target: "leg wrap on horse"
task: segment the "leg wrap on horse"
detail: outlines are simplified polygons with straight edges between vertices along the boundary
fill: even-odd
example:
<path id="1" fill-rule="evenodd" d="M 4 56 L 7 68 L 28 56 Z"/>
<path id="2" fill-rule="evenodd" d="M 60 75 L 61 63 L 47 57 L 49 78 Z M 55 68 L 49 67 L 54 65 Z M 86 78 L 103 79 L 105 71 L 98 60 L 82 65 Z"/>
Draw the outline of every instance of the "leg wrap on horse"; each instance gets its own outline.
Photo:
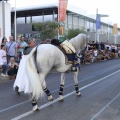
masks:
<path id="1" fill-rule="evenodd" d="M 32 102 L 32 106 L 38 105 L 37 104 L 37 100 L 33 99 Z"/>
<path id="2" fill-rule="evenodd" d="M 33 99 L 32 102 L 33 110 L 35 111 L 39 111 L 39 109 L 37 105 L 37 100 Z"/>
<path id="3" fill-rule="evenodd" d="M 49 90 L 48 91 L 47 86 L 44 90 L 44 91 L 47 95 L 48 96 L 52 95 L 51 94 Z"/>
<path id="4" fill-rule="evenodd" d="M 76 93 L 80 93 L 79 92 L 78 84 L 76 85 L 75 86 Z"/>
<path id="5" fill-rule="evenodd" d="M 61 84 L 60 87 L 59 91 L 59 95 L 63 95 L 63 91 L 64 85 Z"/>

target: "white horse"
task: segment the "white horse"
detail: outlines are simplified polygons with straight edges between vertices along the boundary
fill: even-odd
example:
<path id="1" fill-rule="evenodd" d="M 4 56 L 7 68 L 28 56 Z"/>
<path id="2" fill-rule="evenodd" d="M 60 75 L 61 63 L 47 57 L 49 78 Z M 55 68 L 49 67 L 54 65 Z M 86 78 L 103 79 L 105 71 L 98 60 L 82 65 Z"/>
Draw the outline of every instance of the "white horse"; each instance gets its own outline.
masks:
<path id="1" fill-rule="evenodd" d="M 36 48 L 34 48 L 31 52 L 27 61 L 26 67 L 28 78 L 29 78 L 30 86 L 32 89 L 32 99 L 33 110 L 38 110 L 37 101 L 39 98 L 44 96 L 44 92 L 47 94 L 48 98 L 48 100 L 53 100 L 53 98 L 49 90 L 47 89 L 45 79 L 46 75 L 54 68 L 56 71 L 61 72 L 61 78 L 59 94 L 59 99 L 60 101 L 63 100 L 63 89 L 65 81 L 65 72 L 69 70 L 71 68 L 72 64 L 65 65 L 65 56 L 61 50 L 57 47 L 53 45 L 49 44 L 42 44 L 37 47 L 36 63 L 37 67 L 37 68 L 35 67 L 34 54 L 36 50 Z M 77 56 L 79 52 L 83 50 L 85 50 L 86 46 L 87 46 L 88 36 L 87 36 L 84 34 L 79 34 L 79 35 L 71 39 L 70 39 L 69 43 L 70 42 L 76 50 L 76 51 Z M 81 94 L 78 87 L 78 74 L 79 70 L 78 67 L 76 72 L 73 72 L 74 78 L 75 88 L 77 97 L 78 96 L 82 95 Z M 39 73 L 38 75 L 37 70 L 38 68 Z"/>

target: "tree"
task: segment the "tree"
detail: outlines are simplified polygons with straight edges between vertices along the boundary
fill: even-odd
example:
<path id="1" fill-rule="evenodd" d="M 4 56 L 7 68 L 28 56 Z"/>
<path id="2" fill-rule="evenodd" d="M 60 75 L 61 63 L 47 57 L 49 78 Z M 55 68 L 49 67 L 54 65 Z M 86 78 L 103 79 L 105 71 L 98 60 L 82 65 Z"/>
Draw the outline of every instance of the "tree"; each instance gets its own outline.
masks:
<path id="1" fill-rule="evenodd" d="M 57 30 L 56 30 L 58 27 L 58 23 L 56 22 L 46 21 L 48 22 L 45 22 L 33 23 L 33 27 L 38 31 L 40 32 L 41 39 L 42 38 L 50 38 L 48 39 L 55 38 L 53 37 L 57 35 Z"/>
<path id="2" fill-rule="evenodd" d="M 81 29 L 68 29 L 66 37 L 68 39 L 70 39 L 76 36 L 81 33 L 85 33 L 84 29 L 79 30 Z"/>

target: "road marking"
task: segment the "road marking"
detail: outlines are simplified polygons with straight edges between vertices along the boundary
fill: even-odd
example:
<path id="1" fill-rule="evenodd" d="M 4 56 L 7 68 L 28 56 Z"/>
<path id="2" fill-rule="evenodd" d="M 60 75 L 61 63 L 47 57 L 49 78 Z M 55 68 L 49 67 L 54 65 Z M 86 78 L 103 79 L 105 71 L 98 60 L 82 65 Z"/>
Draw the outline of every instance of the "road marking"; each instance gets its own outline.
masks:
<path id="1" fill-rule="evenodd" d="M 26 103 L 30 101 L 30 100 L 26 101 L 25 101 L 18 104 L 12 106 L 4 109 L 2 110 L 0 110 L 0 113 L 8 110 L 18 106 Z"/>
<path id="2" fill-rule="evenodd" d="M 25 101 L 15 105 L 9 107 L 4 109 L 0 110 L 0 114 L 2 112 L 4 112 L 11 109 L 15 107 L 19 107 L 17 106 L 24 104 L 28 102 L 30 102 L 30 100 L 26 101 Z M 93 75 L 87 78 L 83 79 L 77 82 L 82 82 L 94 77 L 101 74 L 105 72 L 106 71 L 99 73 L 100 74 Z M 75 84 L 73 83 L 70 84 L 65 86 L 64 89 L 69 87 Z M 59 90 L 60 89 L 57 89 L 52 91 L 50 92 L 53 93 Z"/>
<path id="3" fill-rule="evenodd" d="M 82 90 L 89 87 L 90 86 L 91 86 L 97 83 L 102 81 L 107 78 L 119 72 L 120 72 L 120 70 L 117 71 L 104 77 L 100 79 L 98 79 L 98 80 L 83 87 L 78 90 Z M 31 111 L 29 111 L 12 119 L 10 120 L 18 120 L 23 118 L 33 113 L 32 109 Z M 40 107 L 38 108 L 41 109 L 42 109 L 51 105 L 52 104 L 57 102 L 58 101 L 60 100 L 58 98 L 56 99 L 52 102 L 47 103 L 43 105 Z M 75 91 L 72 92 L 67 94 L 62 97 L 65 98 L 75 93 Z"/>
<path id="4" fill-rule="evenodd" d="M 93 116 L 90 120 L 93 120 L 97 117 L 108 107 L 109 107 L 109 105 L 117 99 L 120 95 L 120 93 L 115 97 L 106 105 L 104 105 L 106 106 L 102 108 L 97 114 Z"/>

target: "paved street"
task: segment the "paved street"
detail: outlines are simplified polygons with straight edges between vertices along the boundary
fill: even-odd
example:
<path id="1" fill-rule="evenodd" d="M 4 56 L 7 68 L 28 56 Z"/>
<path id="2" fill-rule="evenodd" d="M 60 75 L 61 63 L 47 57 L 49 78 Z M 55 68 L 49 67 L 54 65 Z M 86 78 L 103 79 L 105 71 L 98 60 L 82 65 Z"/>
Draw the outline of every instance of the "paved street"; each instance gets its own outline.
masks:
<path id="1" fill-rule="evenodd" d="M 54 100 L 53 102 L 48 102 L 47 97 L 45 99 L 41 99 L 37 102 L 39 106 L 41 111 L 33 113 L 31 103 L 29 99 L 30 97 L 26 95 L 22 92 L 20 96 L 17 96 L 13 90 L 13 85 L 14 81 L 9 80 L 5 82 L 1 82 L 0 85 L 0 120 L 19 120 L 17 119 L 26 120 L 120 120 L 120 59 L 116 59 L 114 60 L 104 61 L 87 65 L 83 65 L 81 66 L 81 70 L 79 74 L 79 85 L 82 96 L 78 98 L 74 92 L 74 85 L 72 73 L 67 73 L 66 78 L 66 80 L 64 90 L 64 102 L 59 102 L 58 99 L 58 94 L 60 82 L 60 74 L 58 73 L 50 73 L 47 77 L 46 81 L 49 89 L 52 93 Z"/>

